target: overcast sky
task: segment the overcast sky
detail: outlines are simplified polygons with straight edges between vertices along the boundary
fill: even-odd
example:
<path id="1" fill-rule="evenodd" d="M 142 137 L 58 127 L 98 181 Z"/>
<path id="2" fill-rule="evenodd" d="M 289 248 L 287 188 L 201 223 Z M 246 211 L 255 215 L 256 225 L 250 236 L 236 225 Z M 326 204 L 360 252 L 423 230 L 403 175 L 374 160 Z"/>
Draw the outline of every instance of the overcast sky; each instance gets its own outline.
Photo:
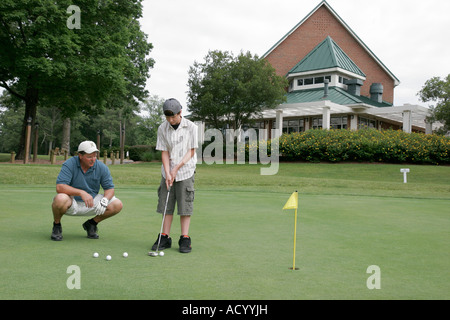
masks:
<path id="1" fill-rule="evenodd" d="M 188 71 L 195 61 L 202 62 L 209 50 L 227 50 L 237 55 L 242 50 L 261 56 L 319 4 L 319 0 L 144 0 L 144 10 L 141 22 L 143 30 L 154 47 L 150 55 L 156 62 L 146 86 L 150 93 L 166 99 L 172 97 L 178 99 L 186 107 Z M 434 76 L 444 77 L 450 73 L 450 0 L 327 0 L 328 3 L 345 22 L 401 82 L 394 92 L 394 105 L 412 104 L 427 105 L 419 101 L 416 94 L 422 87 L 426 80 Z"/>

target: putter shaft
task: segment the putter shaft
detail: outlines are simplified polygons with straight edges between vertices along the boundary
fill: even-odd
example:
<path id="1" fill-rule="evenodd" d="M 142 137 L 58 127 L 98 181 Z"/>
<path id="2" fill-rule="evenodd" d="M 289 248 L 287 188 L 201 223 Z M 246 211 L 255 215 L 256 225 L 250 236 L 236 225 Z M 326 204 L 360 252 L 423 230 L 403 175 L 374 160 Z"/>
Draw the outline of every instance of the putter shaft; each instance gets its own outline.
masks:
<path id="1" fill-rule="evenodd" d="M 156 252 L 156 256 L 158 254 L 161 238 L 161 236 L 163 229 L 164 222 L 167 208 L 168 201 L 170 193 L 171 187 L 170 185 L 167 194 L 165 205 L 162 221 L 159 235 L 157 248 Z"/>

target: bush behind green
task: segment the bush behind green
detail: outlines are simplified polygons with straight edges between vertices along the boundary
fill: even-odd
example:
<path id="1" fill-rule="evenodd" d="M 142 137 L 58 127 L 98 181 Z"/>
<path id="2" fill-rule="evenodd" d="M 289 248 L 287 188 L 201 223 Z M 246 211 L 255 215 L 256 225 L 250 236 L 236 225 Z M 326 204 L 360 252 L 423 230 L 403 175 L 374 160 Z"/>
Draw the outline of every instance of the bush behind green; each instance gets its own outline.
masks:
<path id="1" fill-rule="evenodd" d="M 316 162 L 324 161 L 333 162 L 354 161 L 367 162 L 405 163 L 422 164 L 450 164 L 450 138 L 436 135 L 427 135 L 420 133 L 406 133 L 402 131 L 391 130 L 381 131 L 373 129 L 365 129 L 356 131 L 344 130 L 309 130 L 304 132 L 285 134 L 280 137 L 279 142 L 280 154 L 285 158 L 290 160 Z"/>

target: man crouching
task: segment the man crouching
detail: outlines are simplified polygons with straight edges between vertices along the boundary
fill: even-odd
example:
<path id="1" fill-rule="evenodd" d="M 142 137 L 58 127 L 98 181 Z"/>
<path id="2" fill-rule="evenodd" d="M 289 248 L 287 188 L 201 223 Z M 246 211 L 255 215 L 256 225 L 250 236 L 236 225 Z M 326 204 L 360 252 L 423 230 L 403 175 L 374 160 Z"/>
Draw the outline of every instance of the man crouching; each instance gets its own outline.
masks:
<path id="1" fill-rule="evenodd" d="M 94 142 L 90 141 L 83 141 L 78 148 L 78 156 L 72 157 L 63 164 L 60 172 L 57 178 L 56 187 L 57 195 L 53 198 L 52 209 L 54 220 L 51 239 L 55 241 L 60 241 L 63 239 L 62 232 L 61 219 L 64 214 L 72 216 L 91 216 L 95 215 L 95 217 L 84 222 L 82 226 L 87 233 L 87 237 L 91 239 L 98 239 L 97 228 L 97 224 L 104 220 L 113 216 L 121 211 L 123 207 L 122 202 L 114 196 L 114 184 L 108 167 L 97 159 L 97 154 L 98 150 Z M 100 186 L 104 189 L 104 194 L 99 194 Z"/>

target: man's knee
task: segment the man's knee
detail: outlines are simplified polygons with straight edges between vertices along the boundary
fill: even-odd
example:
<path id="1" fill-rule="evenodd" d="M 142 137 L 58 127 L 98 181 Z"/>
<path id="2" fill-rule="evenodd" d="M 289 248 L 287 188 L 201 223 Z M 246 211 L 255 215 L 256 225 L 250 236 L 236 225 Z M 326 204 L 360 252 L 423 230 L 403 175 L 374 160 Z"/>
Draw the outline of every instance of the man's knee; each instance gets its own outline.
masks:
<path id="1" fill-rule="evenodd" d="M 117 214 L 118 213 L 121 211 L 123 207 L 123 202 L 122 204 L 121 200 L 117 199 L 110 204 L 112 206 L 111 210 L 112 208 L 113 213 Z"/>
<path id="2" fill-rule="evenodd" d="M 53 200 L 52 207 L 54 207 L 67 210 L 70 207 L 72 203 L 72 201 L 71 197 L 66 194 L 62 193 L 60 193 L 56 195 Z"/>

